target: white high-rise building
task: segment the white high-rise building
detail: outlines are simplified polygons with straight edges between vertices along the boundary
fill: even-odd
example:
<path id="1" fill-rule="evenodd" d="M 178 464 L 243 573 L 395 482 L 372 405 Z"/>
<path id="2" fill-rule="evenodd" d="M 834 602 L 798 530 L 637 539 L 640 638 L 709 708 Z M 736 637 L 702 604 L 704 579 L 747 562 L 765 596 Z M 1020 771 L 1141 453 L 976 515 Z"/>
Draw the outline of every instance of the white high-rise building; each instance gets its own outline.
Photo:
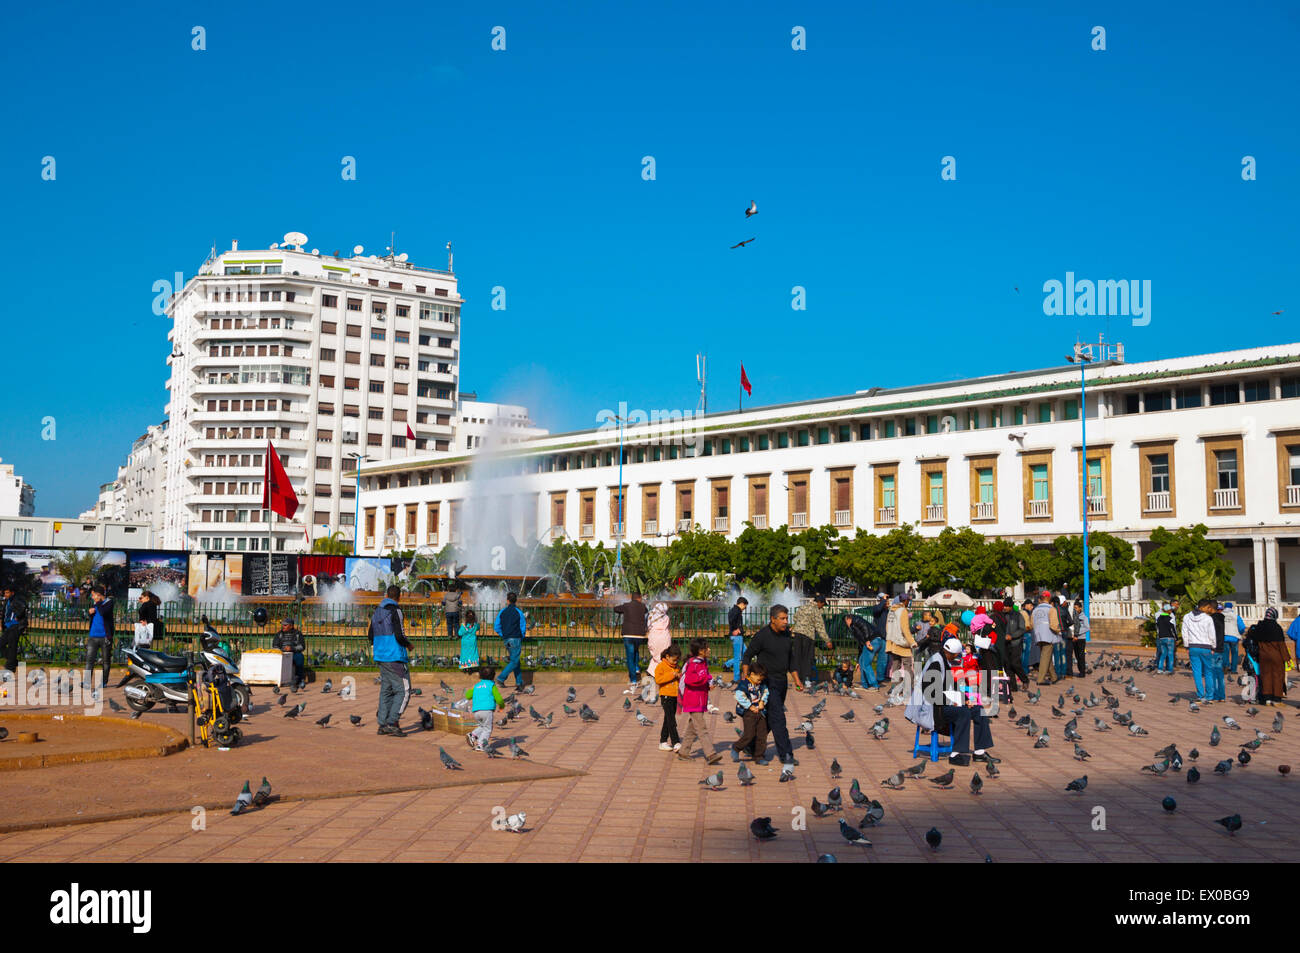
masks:
<path id="1" fill-rule="evenodd" d="M 548 431 L 534 425 L 529 416 L 528 408 L 524 406 L 479 401 L 475 392 L 459 394 L 456 432 L 453 450 L 488 449 L 516 444 L 528 438 L 547 435 Z"/>
<path id="2" fill-rule="evenodd" d="M 164 547 L 215 550 L 304 550 L 308 540 L 336 531 L 353 536 L 355 503 L 353 454 L 380 460 L 451 449 L 455 431 L 461 299 L 452 271 L 415 266 L 403 255 L 365 256 L 359 246 L 350 254 L 305 252 L 306 236 L 290 233 L 281 247 L 214 253 L 166 305 L 172 321 L 167 438 L 162 490 L 161 542 Z M 291 523 L 261 509 L 264 457 L 269 440 L 279 455 L 299 499 L 300 509 Z"/>
<path id="3" fill-rule="evenodd" d="M 34 515 L 34 488 L 21 477 L 15 474 L 13 464 L 0 464 L 0 516 L 8 516 L 29 517 Z"/>
<path id="4" fill-rule="evenodd" d="M 164 482 L 166 472 L 167 426 L 165 422 L 149 426 L 146 431 L 134 441 L 125 466 L 120 468 L 118 474 L 120 519 L 134 523 L 150 523 L 155 538 L 162 538 Z"/>

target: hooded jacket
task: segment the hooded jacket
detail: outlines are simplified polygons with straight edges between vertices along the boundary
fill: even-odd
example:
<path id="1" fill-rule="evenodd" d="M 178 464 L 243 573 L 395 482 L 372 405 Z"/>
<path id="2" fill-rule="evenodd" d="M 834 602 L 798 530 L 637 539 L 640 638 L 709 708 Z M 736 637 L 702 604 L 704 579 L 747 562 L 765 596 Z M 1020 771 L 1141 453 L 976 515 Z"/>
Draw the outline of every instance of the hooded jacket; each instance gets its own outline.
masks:
<path id="1" fill-rule="evenodd" d="M 110 640 L 114 639 L 114 604 L 112 598 L 106 598 L 89 608 L 90 616 L 89 638 L 104 638 Z"/>
<path id="2" fill-rule="evenodd" d="M 396 601 L 386 597 L 380 603 L 373 614 L 367 634 L 373 646 L 373 657 L 376 662 L 408 662 L 407 650 L 411 645 L 404 635 L 401 612 Z"/>
<path id="3" fill-rule="evenodd" d="M 1184 617 L 1182 627 L 1182 642 L 1187 648 L 1202 647 L 1213 650 L 1216 642 L 1216 635 L 1214 623 L 1210 614 L 1195 609 Z"/>
<path id="4" fill-rule="evenodd" d="M 707 711 L 709 687 L 711 680 L 705 659 L 700 656 L 693 656 L 686 661 L 682 677 L 683 690 L 679 702 L 680 711 L 687 713 L 698 713 Z"/>

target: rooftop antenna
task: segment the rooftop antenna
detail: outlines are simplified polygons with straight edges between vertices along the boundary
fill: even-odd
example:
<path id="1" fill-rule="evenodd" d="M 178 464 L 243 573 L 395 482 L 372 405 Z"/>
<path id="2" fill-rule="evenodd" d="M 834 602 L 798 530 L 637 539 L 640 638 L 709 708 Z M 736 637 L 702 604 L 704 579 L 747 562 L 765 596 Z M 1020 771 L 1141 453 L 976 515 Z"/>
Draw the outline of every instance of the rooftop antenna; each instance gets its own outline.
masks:
<path id="1" fill-rule="evenodd" d="M 453 263 L 452 243 L 449 240 L 446 244 L 446 248 L 448 256 L 448 263 L 447 268 L 448 272 L 454 272 Z"/>
<path id="2" fill-rule="evenodd" d="M 707 414 L 707 395 L 706 372 L 706 354 L 701 352 L 697 354 L 697 381 L 700 386 L 700 396 L 698 408 L 701 416 Z"/>
<path id="3" fill-rule="evenodd" d="M 393 261 L 395 253 L 395 231 L 390 231 L 390 244 L 388 247 L 388 255 L 386 256 L 391 263 Z"/>

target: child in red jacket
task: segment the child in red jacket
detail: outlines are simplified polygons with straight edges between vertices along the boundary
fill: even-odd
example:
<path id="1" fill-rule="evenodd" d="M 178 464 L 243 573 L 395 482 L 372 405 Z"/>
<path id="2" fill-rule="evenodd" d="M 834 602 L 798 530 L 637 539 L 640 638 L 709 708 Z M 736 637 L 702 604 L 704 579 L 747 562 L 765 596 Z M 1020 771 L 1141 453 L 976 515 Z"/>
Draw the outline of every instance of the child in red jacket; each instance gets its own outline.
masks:
<path id="1" fill-rule="evenodd" d="M 707 667 L 708 647 L 706 641 L 698 638 L 691 641 L 689 649 L 690 654 L 683 671 L 680 682 L 680 710 L 689 717 L 677 757 L 688 761 L 697 735 L 708 764 L 720 763 L 723 755 L 713 750 L 713 743 L 705 721 L 711 677 Z"/>

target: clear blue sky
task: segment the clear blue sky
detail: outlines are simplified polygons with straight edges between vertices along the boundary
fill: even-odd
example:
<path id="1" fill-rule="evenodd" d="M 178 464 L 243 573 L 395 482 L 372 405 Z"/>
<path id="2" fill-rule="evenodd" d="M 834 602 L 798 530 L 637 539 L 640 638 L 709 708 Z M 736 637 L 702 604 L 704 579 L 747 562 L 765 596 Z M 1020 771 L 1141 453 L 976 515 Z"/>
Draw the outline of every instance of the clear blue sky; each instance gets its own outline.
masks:
<path id="1" fill-rule="evenodd" d="M 131 440 L 163 415 L 167 322 L 151 313 L 154 280 L 193 274 L 211 246 L 263 247 L 298 229 L 318 248 L 383 250 L 391 229 L 413 261 L 439 266 L 451 239 L 465 305 L 461 385 L 485 398 L 525 402 L 552 431 L 593 426 L 602 407 L 694 408 L 696 350 L 709 353 L 712 410 L 734 405 L 742 359 L 760 404 L 1060 363 L 1077 333 L 1093 338 L 1106 319 L 1044 318 L 1042 283 L 1072 270 L 1081 277 L 1151 279 L 1153 321 L 1144 329 L 1111 319 L 1132 360 L 1296 340 L 1300 136 L 1295 119 L 1300 8 L 1291 3 L 960 2 L 917 4 L 288 4 L 16 5 L 6 11 L 0 188 L 6 270 L 0 455 L 36 486 L 39 515 L 76 515 L 124 460 Z M 1242 156 L 1257 157 L 1258 181 L 1241 181 Z M 807 312 L 790 310 L 792 286 L 807 288 Z M 957 158 L 957 181 L 940 181 L 942 156 Z M 357 181 L 340 179 L 342 156 L 357 157 Z M 489 310 L 494 285 L 507 288 L 507 311 Z M 807 28 L 807 52 L 790 50 L 794 25 Z M 641 180 L 641 156 L 656 157 L 657 181 Z M 207 51 L 191 51 L 192 26 L 206 27 Z M 495 25 L 507 28 L 505 53 L 489 49 Z M 1090 49 L 1094 25 L 1106 27 L 1107 51 Z M 56 417 L 57 440 L 41 440 L 42 417 Z M 57 180 L 41 181 L 44 155 L 56 157 Z M 753 198 L 761 213 L 748 223 L 741 212 Z"/>

